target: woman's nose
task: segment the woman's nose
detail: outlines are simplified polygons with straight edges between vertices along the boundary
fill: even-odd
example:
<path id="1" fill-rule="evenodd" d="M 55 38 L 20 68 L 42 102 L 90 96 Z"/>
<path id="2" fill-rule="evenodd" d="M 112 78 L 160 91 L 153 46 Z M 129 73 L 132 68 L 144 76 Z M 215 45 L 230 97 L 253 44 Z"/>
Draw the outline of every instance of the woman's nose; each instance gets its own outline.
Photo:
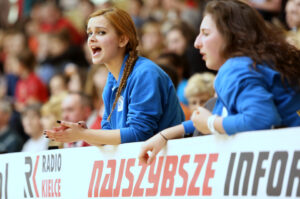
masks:
<path id="1" fill-rule="evenodd" d="M 200 33 L 196 38 L 194 43 L 194 47 L 198 49 L 200 49 L 202 45 L 201 40 Z"/>
<path id="2" fill-rule="evenodd" d="M 96 40 L 95 37 L 95 35 L 93 34 L 91 34 L 88 39 L 88 41 L 90 41 L 91 42 Z"/>

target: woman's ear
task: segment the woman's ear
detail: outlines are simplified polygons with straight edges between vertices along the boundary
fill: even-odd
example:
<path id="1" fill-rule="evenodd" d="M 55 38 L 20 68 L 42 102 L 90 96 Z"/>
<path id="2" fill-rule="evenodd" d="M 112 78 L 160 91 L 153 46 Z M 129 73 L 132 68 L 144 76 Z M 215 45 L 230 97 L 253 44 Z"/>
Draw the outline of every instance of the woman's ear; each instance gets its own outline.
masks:
<path id="1" fill-rule="evenodd" d="M 129 39 L 126 35 L 122 35 L 121 37 L 120 35 L 119 42 L 119 47 L 123 48 L 124 47 L 128 44 L 129 40 Z"/>

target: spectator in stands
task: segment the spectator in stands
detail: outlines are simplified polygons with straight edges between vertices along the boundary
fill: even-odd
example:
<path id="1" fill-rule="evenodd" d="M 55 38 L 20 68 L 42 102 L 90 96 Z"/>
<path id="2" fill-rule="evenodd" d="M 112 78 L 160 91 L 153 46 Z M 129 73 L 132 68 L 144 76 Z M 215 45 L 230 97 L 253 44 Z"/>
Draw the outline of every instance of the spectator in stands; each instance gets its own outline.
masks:
<path id="1" fill-rule="evenodd" d="M 60 74 L 61 75 L 56 75 L 51 78 L 49 85 L 49 87 L 51 95 L 49 100 L 44 104 L 43 105 L 41 109 L 41 120 L 43 127 L 43 129 L 48 129 L 52 128 L 57 125 L 58 126 L 56 122 L 57 120 L 61 120 L 62 114 L 62 103 L 68 94 L 66 80 L 64 76 Z M 63 148 L 63 143 L 56 142 L 52 140 L 50 141 L 49 142 L 49 149 L 52 148 Z"/>
<path id="2" fill-rule="evenodd" d="M 48 129 L 54 126 L 56 122 L 56 120 L 60 120 L 61 119 L 62 111 L 62 103 L 68 94 L 66 82 L 65 77 L 62 75 L 54 75 L 50 81 L 49 87 L 51 96 L 50 96 L 49 100 L 45 103 L 43 105 L 41 109 L 41 114 L 42 118 L 41 118 L 43 126 L 44 129 Z"/>
<path id="3" fill-rule="evenodd" d="M 22 139 L 21 138 L 9 125 L 9 121 L 11 117 L 12 112 L 12 108 L 10 103 L 8 100 L 4 99 L 0 99 L 0 153 L 18 152 L 22 149 L 23 143 Z"/>
<path id="4" fill-rule="evenodd" d="M 62 119 L 63 121 L 75 123 L 78 122 L 86 123 L 87 127 L 90 127 L 91 123 L 92 122 L 88 121 L 89 118 L 92 112 L 92 107 L 90 98 L 83 93 L 79 92 L 70 92 L 65 98 L 62 102 L 61 106 L 62 110 Z M 88 144 L 84 142 L 80 141 L 79 142 L 67 143 L 64 146 L 65 148 L 70 147 L 77 147 L 88 146 Z"/>
<path id="5" fill-rule="evenodd" d="M 214 89 L 213 85 L 215 77 L 216 76 L 211 73 L 206 72 L 204 73 L 197 73 L 190 77 L 190 78 L 185 89 L 185 95 L 188 101 L 188 105 L 192 113 L 193 112 L 199 107 L 202 106 L 210 99 L 214 97 Z"/>
<path id="6" fill-rule="evenodd" d="M 42 8 L 43 2 L 39 1 L 34 1 L 33 3 L 32 1 L 31 9 L 29 15 L 24 24 L 25 35 L 26 34 L 28 38 L 28 46 L 31 51 L 37 56 L 39 52 L 38 52 L 42 46 L 40 46 L 44 44 L 40 43 L 39 44 L 38 38 L 41 33 L 40 32 L 40 27 L 39 27 L 41 22 L 43 13 L 42 12 Z"/>
<path id="7" fill-rule="evenodd" d="M 17 65 L 15 59 L 16 56 L 25 50 L 27 43 L 26 37 L 21 30 L 17 29 L 11 29 L 13 28 L 6 30 L 4 35 L 3 38 L 3 54 L 2 58 L 4 63 L 4 72 L 7 84 L 7 95 L 10 97 L 15 97 L 15 95 L 16 85 L 19 78 L 17 77 L 16 73 L 17 69 Z"/>
<path id="8" fill-rule="evenodd" d="M 66 95 L 67 91 L 67 82 L 65 76 L 61 74 L 56 74 L 58 75 L 53 76 L 50 81 L 49 84 L 49 88 L 51 96 L 52 97 L 58 96 L 62 94 L 64 96 Z M 51 100 L 52 99 L 48 100 L 51 101 Z"/>
<path id="9" fill-rule="evenodd" d="M 105 110 L 101 126 L 102 130 L 83 129 L 81 124 L 62 121 L 61 126 L 62 130 L 56 129 L 45 131 L 49 138 L 59 141 L 68 142 L 83 140 L 94 145 L 127 143 L 145 140 L 161 130 L 180 123 L 184 120 L 184 116 L 179 104 L 174 87 L 169 77 L 153 62 L 145 58 L 137 56 L 138 39 L 134 24 L 129 14 L 122 10 L 117 8 L 111 8 L 98 11 L 92 14 L 87 24 L 88 43 L 94 64 L 105 64 L 109 72 L 106 85 L 103 92 L 103 98 L 105 106 Z"/>
<path id="10" fill-rule="evenodd" d="M 75 71 L 79 68 L 85 68 L 88 64 L 84 56 L 84 54 L 81 48 L 72 46 L 69 40 L 69 35 L 65 29 L 47 36 L 49 41 L 48 45 L 48 49 L 47 56 L 42 62 L 39 68 L 38 72 L 43 81 L 48 84 L 52 76 L 56 74 L 63 73 L 69 71 Z"/>
<path id="11" fill-rule="evenodd" d="M 33 104 L 25 107 L 24 111 L 22 113 L 22 122 L 25 132 L 30 138 L 26 141 L 24 145 L 23 144 L 22 152 L 37 152 L 45 150 L 49 149 L 48 148 L 48 144 L 49 140 L 44 137 L 43 134 L 43 129 L 42 125 L 41 120 L 40 121 L 41 115 L 40 111 L 41 105 L 39 104 Z"/>
<path id="12" fill-rule="evenodd" d="M 128 13 L 130 14 L 135 25 L 138 30 L 141 28 L 144 22 L 143 18 L 141 16 L 142 14 L 143 0 L 130 0 L 128 3 Z"/>
<path id="13" fill-rule="evenodd" d="M 83 37 L 71 22 L 67 19 L 63 17 L 61 9 L 57 6 L 56 1 L 49 0 L 46 0 L 41 6 L 41 19 L 40 30 L 45 33 L 54 33 L 59 32 L 65 28 L 68 32 L 70 36 L 71 43 L 75 45 L 81 45 L 83 42 Z"/>
<path id="14" fill-rule="evenodd" d="M 144 6 L 143 6 L 141 14 L 144 20 L 147 21 L 157 21 L 161 22 L 164 20 L 165 14 L 161 4 L 162 4 L 162 1 L 160 0 L 144 0 Z"/>
<path id="15" fill-rule="evenodd" d="M 289 0 L 286 6 L 286 21 L 290 29 L 287 33 L 287 38 L 288 42 L 300 49 L 300 0 Z"/>
<path id="16" fill-rule="evenodd" d="M 165 11 L 168 18 L 168 21 L 184 21 L 184 22 L 189 24 L 194 29 L 198 28 L 199 25 L 201 20 L 201 14 L 198 9 L 197 4 L 200 2 L 196 0 L 162 0 L 162 5 Z"/>
<path id="17" fill-rule="evenodd" d="M 181 103 L 187 106 L 188 104 L 188 102 L 184 95 L 184 90 L 187 84 L 187 80 L 189 77 L 189 73 L 187 67 L 188 69 L 188 64 L 184 58 L 173 52 L 166 52 L 168 53 L 164 53 L 160 54 L 156 60 L 156 64 L 157 63 L 160 65 L 164 65 L 170 67 L 172 67 L 176 71 L 178 79 L 178 83 L 176 86 L 176 92 L 179 99 Z"/>
<path id="18" fill-rule="evenodd" d="M 283 34 L 280 34 L 266 24 L 261 16 L 257 11 L 248 5 L 238 0 L 213 0 L 207 4 L 205 11 L 205 15 L 200 28 L 200 32 L 195 42 L 195 47 L 199 49 L 205 61 L 208 68 L 219 71 L 214 84 L 218 98 L 212 113 L 200 106 L 192 115 L 192 121 L 188 121 L 180 125 L 166 129 L 150 139 L 143 146 L 139 157 L 141 161 L 151 163 L 154 157 L 166 143 L 168 139 L 181 137 L 185 133 L 193 132 L 197 127 L 197 130 L 205 134 L 225 134 L 232 135 L 239 132 L 255 130 L 268 129 L 278 126 L 282 126 L 291 127 L 300 125 L 300 51 L 293 46 L 287 43 Z M 150 157 L 146 153 L 152 151 Z"/>
<path id="19" fill-rule="evenodd" d="M 26 37 L 20 28 L 16 28 L 15 26 L 15 29 L 11 28 L 5 31 L 4 37 L 3 40 L 3 51 L 5 55 L 5 56 L 12 55 L 16 55 L 23 51 L 26 47 L 27 45 L 27 41 Z"/>
<path id="20" fill-rule="evenodd" d="M 84 88 L 84 85 L 86 81 L 87 75 L 87 69 L 85 68 L 72 67 L 74 68 L 71 70 L 65 70 L 65 73 L 68 79 L 67 85 L 68 89 L 68 91 L 73 92 L 83 92 Z M 72 68 L 69 65 L 68 69 Z"/>
<path id="21" fill-rule="evenodd" d="M 46 87 L 35 73 L 34 71 L 35 65 L 36 64 L 34 55 L 28 50 L 24 50 L 24 51 L 18 54 L 16 58 L 17 59 L 18 71 L 18 75 L 20 79 L 17 83 L 16 88 L 16 107 L 18 111 L 22 112 L 23 108 L 27 105 L 37 102 L 43 103 L 47 101 L 48 99 L 48 91 Z"/>
<path id="22" fill-rule="evenodd" d="M 142 26 L 141 33 L 141 54 L 146 57 L 153 61 L 157 58 L 164 48 L 163 41 L 163 36 L 161 32 L 161 27 L 160 23 L 156 22 L 153 22 L 149 21 L 151 22 L 147 22 Z"/>
<path id="23" fill-rule="evenodd" d="M 270 21 L 275 17 L 279 16 L 279 15 L 282 10 L 283 1 L 286 1 L 284 0 L 246 0 L 250 5 L 256 9 L 262 15 L 265 20 Z"/>
<path id="24" fill-rule="evenodd" d="M 198 53 L 198 52 L 193 46 L 193 42 L 196 36 L 194 29 L 193 29 L 187 24 L 183 22 L 182 22 L 172 26 L 167 32 L 165 38 L 166 43 L 166 47 L 169 52 L 171 52 L 175 53 L 182 58 L 187 65 L 184 66 L 186 71 L 187 70 L 189 75 L 193 74 L 197 72 L 202 72 L 207 71 L 207 69 L 205 65 L 205 63 L 202 59 L 202 55 Z"/>

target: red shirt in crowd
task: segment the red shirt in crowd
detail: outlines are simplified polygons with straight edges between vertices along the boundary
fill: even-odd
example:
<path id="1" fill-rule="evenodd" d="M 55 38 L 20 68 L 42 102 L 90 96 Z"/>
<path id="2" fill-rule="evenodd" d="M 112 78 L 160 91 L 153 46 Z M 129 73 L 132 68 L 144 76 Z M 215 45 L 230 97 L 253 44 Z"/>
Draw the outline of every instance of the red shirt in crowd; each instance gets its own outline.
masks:
<path id="1" fill-rule="evenodd" d="M 48 33 L 52 33 L 65 29 L 67 29 L 70 35 L 72 43 L 77 45 L 81 45 L 82 44 L 84 39 L 82 35 L 77 30 L 70 21 L 64 18 L 60 18 L 55 24 L 47 24 L 45 23 L 40 26 L 42 32 Z"/>
<path id="2" fill-rule="evenodd" d="M 48 92 L 46 87 L 35 73 L 31 72 L 29 75 L 26 79 L 21 79 L 17 82 L 16 89 L 16 101 L 19 103 L 27 104 L 28 100 L 33 100 L 38 101 L 43 103 L 47 101 L 48 99 Z"/>

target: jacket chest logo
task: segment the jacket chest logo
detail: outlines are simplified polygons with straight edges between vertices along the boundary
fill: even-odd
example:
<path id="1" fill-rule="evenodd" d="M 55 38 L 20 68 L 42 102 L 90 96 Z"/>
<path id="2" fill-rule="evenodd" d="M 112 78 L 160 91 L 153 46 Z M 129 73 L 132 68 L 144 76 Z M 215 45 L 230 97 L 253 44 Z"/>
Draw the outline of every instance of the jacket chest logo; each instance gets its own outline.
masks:
<path id="1" fill-rule="evenodd" d="M 117 106 L 119 106 L 117 108 L 118 112 L 123 111 L 123 100 L 124 102 L 123 96 L 120 96 L 118 100 Z"/>

